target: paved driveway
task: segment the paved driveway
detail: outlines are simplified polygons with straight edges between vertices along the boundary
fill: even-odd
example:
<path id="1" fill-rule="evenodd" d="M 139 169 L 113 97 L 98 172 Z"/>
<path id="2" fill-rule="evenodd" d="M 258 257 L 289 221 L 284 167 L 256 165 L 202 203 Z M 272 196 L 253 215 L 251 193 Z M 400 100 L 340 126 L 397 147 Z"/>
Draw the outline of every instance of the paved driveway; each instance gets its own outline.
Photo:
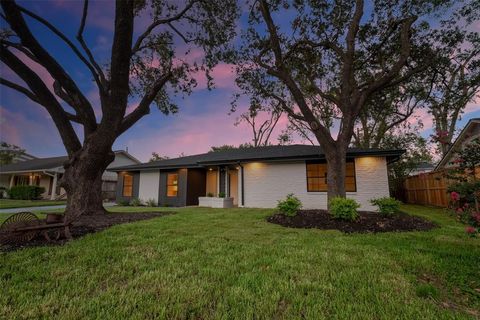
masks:
<path id="1" fill-rule="evenodd" d="M 42 206 L 32 207 L 16 208 L 0 209 L 0 214 L 4 213 L 8 214 L 9 213 L 16 213 L 24 211 L 44 211 L 62 209 L 66 207 L 66 205 L 55 205 L 53 206 Z M 104 207 L 109 207 L 114 205 L 117 203 L 109 202 L 108 203 L 104 203 Z"/>

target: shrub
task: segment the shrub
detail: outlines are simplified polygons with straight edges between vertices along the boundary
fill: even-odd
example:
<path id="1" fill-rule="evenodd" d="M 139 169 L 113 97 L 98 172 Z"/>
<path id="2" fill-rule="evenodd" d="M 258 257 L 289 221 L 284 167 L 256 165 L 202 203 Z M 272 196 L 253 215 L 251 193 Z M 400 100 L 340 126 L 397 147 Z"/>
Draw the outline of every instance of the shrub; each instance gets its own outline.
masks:
<path id="1" fill-rule="evenodd" d="M 214 197 L 214 194 L 212 192 L 208 192 L 210 193 L 207 193 L 207 197 Z"/>
<path id="2" fill-rule="evenodd" d="M 401 204 L 401 202 L 391 197 L 384 197 L 380 198 L 372 199 L 369 201 L 374 205 L 378 207 L 380 214 L 386 216 L 390 216 L 398 212 Z"/>
<path id="3" fill-rule="evenodd" d="M 45 188 L 37 186 L 24 185 L 20 185 L 18 186 L 14 186 L 10 189 L 9 194 L 9 195 L 11 199 L 22 200 L 36 200 L 41 198 L 41 194 L 45 192 Z"/>
<path id="4" fill-rule="evenodd" d="M 139 206 L 143 205 L 142 204 L 141 200 L 137 198 L 133 198 L 130 202 L 130 205 L 135 207 Z"/>
<path id="5" fill-rule="evenodd" d="M 219 192 L 218 196 L 221 198 L 225 198 L 226 194 L 223 192 Z"/>
<path id="6" fill-rule="evenodd" d="M 123 200 L 119 200 L 117 203 L 118 205 L 123 206 L 129 206 L 130 204 L 131 203 L 127 200 L 121 199 Z"/>
<path id="7" fill-rule="evenodd" d="M 353 199 L 346 198 L 340 197 L 334 197 L 329 203 L 329 210 L 331 215 L 336 219 L 340 219 L 350 221 L 355 221 L 359 216 L 356 210 L 361 206 Z"/>
<path id="8" fill-rule="evenodd" d="M 3 187 L 0 187 L 0 199 L 2 199 L 6 196 L 4 195 L 8 193 L 7 188 Z"/>
<path id="9" fill-rule="evenodd" d="M 156 207 L 158 205 L 156 200 L 151 198 L 147 200 L 145 204 L 147 205 L 145 206 L 152 207 Z"/>
<path id="10" fill-rule="evenodd" d="M 294 216 L 296 215 L 298 210 L 301 209 L 302 205 L 301 201 L 296 197 L 292 194 L 288 194 L 285 200 L 279 200 L 277 205 L 277 209 L 282 213 L 288 216 Z"/>

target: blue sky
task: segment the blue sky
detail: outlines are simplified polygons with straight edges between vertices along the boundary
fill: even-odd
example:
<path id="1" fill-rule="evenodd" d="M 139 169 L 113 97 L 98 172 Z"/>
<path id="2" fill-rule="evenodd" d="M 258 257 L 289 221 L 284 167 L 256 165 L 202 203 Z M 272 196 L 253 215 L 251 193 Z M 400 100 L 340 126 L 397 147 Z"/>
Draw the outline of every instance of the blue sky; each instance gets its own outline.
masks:
<path id="1" fill-rule="evenodd" d="M 234 126 L 236 115 L 228 115 L 232 95 L 236 90 L 232 65 L 221 64 L 213 72 L 216 88 L 210 91 L 206 87 L 204 78 L 199 78 L 199 85 L 190 96 L 175 98 L 180 108 L 179 114 L 165 116 L 155 109 L 119 138 L 114 145 L 114 149 L 128 149 L 130 153 L 142 160 L 147 161 L 152 151 L 173 157 L 181 153 L 190 154 L 205 152 L 212 146 L 226 144 L 238 145 L 251 139 L 250 129 L 244 125 Z M 66 153 L 51 119 L 46 111 L 20 94 L 0 85 L 0 140 L 19 145 L 35 156 L 44 157 L 62 155 Z M 113 26 L 113 2 L 101 1 L 93 1 L 90 6 L 90 13 L 85 34 L 85 38 L 97 59 L 101 62 L 106 62 L 110 53 L 111 37 Z M 34 32 L 49 51 L 54 55 L 77 82 L 85 94 L 94 104 L 98 100 L 95 89 L 87 72 L 70 52 L 68 48 L 52 38 L 51 34 L 38 24 L 31 23 Z M 65 33 L 73 39 L 78 29 L 82 5 L 81 1 L 56 1 L 20 2 L 21 4 L 51 21 Z M 469 118 L 480 117 L 480 105 L 470 103 L 465 114 L 459 123 L 459 127 L 463 126 Z M 428 137 L 431 133 L 431 119 L 424 111 L 418 114 L 425 125 L 425 129 L 421 134 Z M 4 77 L 15 80 L 13 73 L 2 65 L 0 71 Z M 286 119 L 282 119 L 276 132 L 277 135 L 286 125 Z M 46 79 L 50 78 L 46 71 L 36 66 L 39 73 Z M 147 22 L 141 19 L 137 26 L 139 30 Z"/>

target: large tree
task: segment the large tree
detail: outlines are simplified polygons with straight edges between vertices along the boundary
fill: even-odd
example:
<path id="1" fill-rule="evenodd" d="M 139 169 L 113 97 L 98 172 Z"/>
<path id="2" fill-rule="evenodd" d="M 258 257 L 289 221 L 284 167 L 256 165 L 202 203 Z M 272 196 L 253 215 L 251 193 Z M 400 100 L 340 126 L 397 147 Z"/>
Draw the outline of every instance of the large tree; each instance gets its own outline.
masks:
<path id="1" fill-rule="evenodd" d="M 69 219 L 81 214 L 93 214 L 104 213 L 101 195 L 101 178 L 104 171 L 114 158 L 112 146 L 116 139 L 150 111 L 150 105 L 155 104 L 164 113 L 175 112 L 178 108 L 169 97 L 173 92 L 189 93 L 195 84 L 193 77 L 198 70 L 210 70 L 226 52 L 225 45 L 233 35 L 237 13 L 236 2 L 232 0 L 217 2 L 205 0 L 172 1 L 164 0 L 141 1 L 127 0 L 116 1 L 113 38 L 110 60 L 99 64 L 85 41 L 84 34 L 87 30 L 88 10 L 88 1 L 85 0 L 76 39 L 72 40 L 51 22 L 10 0 L 1 0 L 2 16 L 9 28 L 2 31 L 0 41 L 0 60 L 24 82 L 16 83 L 10 79 L 0 78 L 1 84 L 28 97 L 49 113 L 59 133 L 68 154 L 68 161 L 64 164 L 65 172 L 60 182 L 68 196 L 66 212 Z M 49 52 L 41 37 L 37 37 L 32 27 L 32 22 L 49 30 L 53 36 L 69 48 L 73 57 L 90 72 L 99 95 L 99 106 L 92 105 L 70 72 L 66 70 L 55 56 L 55 52 Z M 52 91 L 43 78 L 30 67 L 31 63 L 41 65 L 54 80 Z M 193 48 L 199 48 L 205 53 L 202 61 L 189 62 L 183 54 Z M 141 15 L 150 19 L 143 30 L 134 33 L 134 21 Z M 135 101 L 139 104 L 128 114 L 127 106 Z M 78 136 L 74 128 L 74 124 L 82 129 L 83 137 Z M 97 121 L 96 112 L 102 114 Z"/>
<path id="2" fill-rule="evenodd" d="M 345 175 L 346 153 L 351 141 L 358 116 L 365 108 L 368 102 L 374 95 L 407 81 L 418 72 L 425 70 L 431 48 L 424 42 L 429 28 L 426 17 L 450 1 L 373 1 L 366 5 L 363 0 L 349 1 L 305 0 L 292 1 L 282 0 L 258 0 L 251 3 L 248 27 L 243 37 L 237 83 L 243 92 L 260 98 L 277 102 L 290 117 L 304 124 L 323 148 L 328 166 L 328 197 L 345 196 Z"/>

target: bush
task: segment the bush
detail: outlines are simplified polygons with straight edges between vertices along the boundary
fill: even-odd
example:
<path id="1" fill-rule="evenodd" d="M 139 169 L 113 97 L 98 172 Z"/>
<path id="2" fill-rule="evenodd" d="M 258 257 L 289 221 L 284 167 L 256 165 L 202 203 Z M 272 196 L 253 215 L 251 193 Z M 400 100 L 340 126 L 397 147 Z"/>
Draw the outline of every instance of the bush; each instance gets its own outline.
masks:
<path id="1" fill-rule="evenodd" d="M 18 186 L 13 186 L 9 191 L 9 195 L 11 199 L 22 200 L 36 200 L 41 198 L 41 194 L 45 192 L 45 188 L 37 186 L 24 185 L 20 185 Z"/>
<path id="2" fill-rule="evenodd" d="M 119 200 L 117 203 L 118 205 L 123 206 L 129 206 L 130 204 L 129 200 L 127 200 L 121 199 L 123 200 Z"/>
<path id="3" fill-rule="evenodd" d="M 208 192 L 210 193 L 207 193 L 207 197 L 214 197 L 214 194 L 212 192 Z"/>
<path id="4" fill-rule="evenodd" d="M 8 192 L 7 193 L 7 188 L 3 187 L 0 187 L 0 199 L 3 199 Z"/>
<path id="5" fill-rule="evenodd" d="M 294 216 L 296 215 L 298 210 L 301 209 L 302 205 L 301 201 L 296 197 L 292 194 L 288 194 L 285 200 L 279 200 L 277 205 L 277 209 L 282 213 L 288 216 Z"/>
<path id="6" fill-rule="evenodd" d="M 141 200 L 137 198 L 133 198 L 130 202 L 130 205 L 135 207 L 139 206 L 143 205 L 142 204 Z"/>
<path id="7" fill-rule="evenodd" d="M 221 198 L 225 198 L 226 194 L 223 192 L 219 192 L 218 196 Z"/>
<path id="8" fill-rule="evenodd" d="M 361 206 L 353 199 L 346 198 L 340 197 L 334 197 L 329 203 L 329 210 L 331 215 L 336 219 L 340 219 L 350 221 L 355 221 L 359 216 L 356 210 Z"/>
<path id="9" fill-rule="evenodd" d="M 398 212 L 401 204 L 401 202 L 391 197 L 383 197 L 381 198 L 371 199 L 370 201 L 372 205 L 374 205 L 378 207 L 380 214 L 386 216 L 390 216 Z"/>
<path id="10" fill-rule="evenodd" d="M 156 200 L 151 198 L 152 199 L 148 199 L 145 204 L 147 205 L 145 206 L 152 207 L 156 207 L 158 205 Z"/>

